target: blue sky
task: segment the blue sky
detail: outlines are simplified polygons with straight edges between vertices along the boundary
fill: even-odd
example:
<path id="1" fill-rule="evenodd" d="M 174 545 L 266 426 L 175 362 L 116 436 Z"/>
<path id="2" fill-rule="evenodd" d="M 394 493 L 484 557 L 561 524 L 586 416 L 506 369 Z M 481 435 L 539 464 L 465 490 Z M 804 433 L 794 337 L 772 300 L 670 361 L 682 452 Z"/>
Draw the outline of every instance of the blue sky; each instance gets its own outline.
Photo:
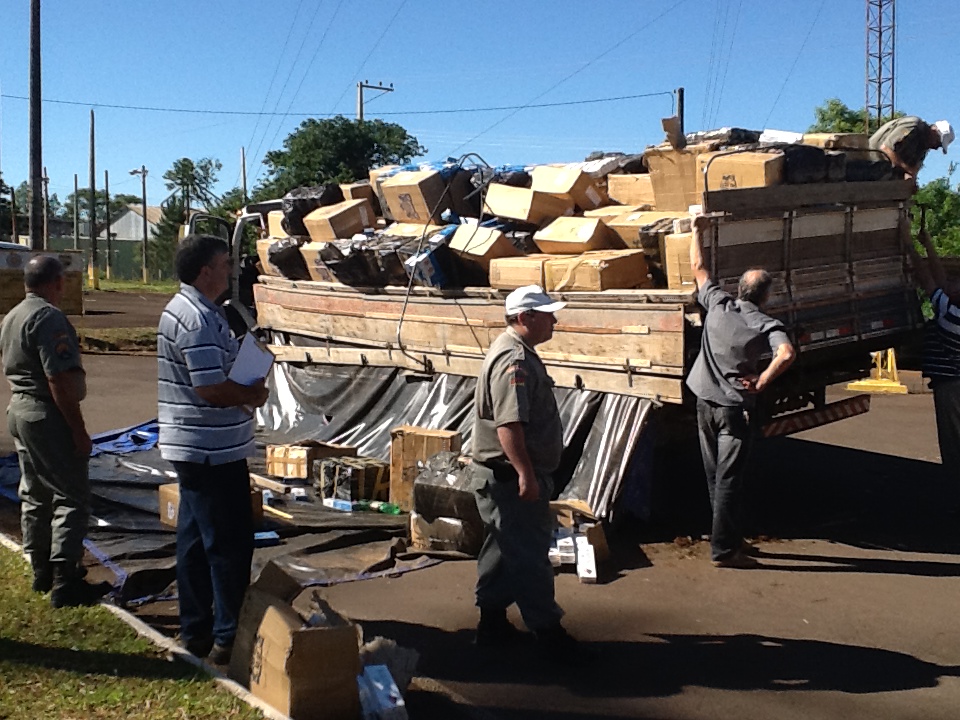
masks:
<path id="1" fill-rule="evenodd" d="M 812 108 L 835 95 L 856 108 L 864 105 L 864 0 L 530 0 L 466 2 L 431 0 L 275 0 L 271 3 L 212 0 L 89 0 L 43 3 L 44 98 L 81 103 L 43 105 L 44 157 L 54 191 L 62 198 L 72 191 L 73 173 L 88 182 L 88 109 L 97 110 L 97 177 L 110 170 L 112 192 L 139 193 L 139 180 L 127 171 L 144 163 L 150 170 L 148 192 L 152 204 L 166 195 L 160 175 L 179 157 L 217 157 L 222 163 L 220 192 L 238 183 L 240 146 L 246 146 L 251 180 L 266 149 L 277 148 L 304 117 L 324 113 L 355 114 L 355 81 L 394 83 L 397 91 L 369 102 L 366 114 L 402 124 L 427 147 L 430 160 L 474 150 L 491 163 L 577 161 L 593 150 L 637 151 L 663 138 L 658 119 L 671 113 L 670 96 L 525 110 L 423 115 L 385 115 L 415 111 L 564 102 L 687 89 L 687 130 L 728 125 L 803 130 L 813 121 Z M 956 69 L 960 14 L 956 0 L 914 0 L 898 4 L 897 107 L 932 121 L 945 118 L 960 126 L 960 82 Z M 29 0 L 0 0 L 4 40 L 0 47 L 0 86 L 3 96 L 0 165 L 5 181 L 16 184 L 27 177 L 28 103 L 13 97 L 28 95 Z M 98 104 L 206 110 L 294 112 L 304 116 L 282 118 L 154 112 L 103 107 Z M 931 152 L 921 181 L 945 174 L 949 158 L 960 159 L 960 142 L 947 157 Z"/>

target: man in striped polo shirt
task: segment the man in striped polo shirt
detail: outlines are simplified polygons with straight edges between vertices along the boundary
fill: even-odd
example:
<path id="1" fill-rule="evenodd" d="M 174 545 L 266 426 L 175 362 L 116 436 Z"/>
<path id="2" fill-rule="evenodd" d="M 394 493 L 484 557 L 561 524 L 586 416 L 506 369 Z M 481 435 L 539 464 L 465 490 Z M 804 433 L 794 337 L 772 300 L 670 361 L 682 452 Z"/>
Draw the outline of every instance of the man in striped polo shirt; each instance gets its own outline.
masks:
<path id="1" fill-rule="evenodd" d="M 250 409 L 264 404 L 268 395 L 263 382 L 248 387 L 227 379 L 239 347 L 217 302 L 228 289 L 231 267 L 227 244 L 215 236 L 199 235 L 186 237 L 177 251 L 175 265 L 181 288 L 164 309 L 158 328 L 158 391 L 159 443 L 162 456 L 173 464 L 181 487 L 177 531 L 177 576 L 182 644 L 194 654 L 221 665 L 229 661 L 243 597 L 249 583 L 253 546 L 253 525 L 246 458 L 254 453 L 254 422 Z"/>
<path id="2" fill-rule="evenodd" d="M 922 372 L 929 380 L 933 392 L 941 461 L 945 475 L 953 484 L 949 491 L 960 500 L 960 412 L 960 305 L 960 283 L 948 279 L 927 230 L 921 230 L 918 238 L 928 254 L 926 263 L 914 252 L 915 276 L 922 290 L 930 297 L 934 315 L 925 330 L 922 359 Z"/>

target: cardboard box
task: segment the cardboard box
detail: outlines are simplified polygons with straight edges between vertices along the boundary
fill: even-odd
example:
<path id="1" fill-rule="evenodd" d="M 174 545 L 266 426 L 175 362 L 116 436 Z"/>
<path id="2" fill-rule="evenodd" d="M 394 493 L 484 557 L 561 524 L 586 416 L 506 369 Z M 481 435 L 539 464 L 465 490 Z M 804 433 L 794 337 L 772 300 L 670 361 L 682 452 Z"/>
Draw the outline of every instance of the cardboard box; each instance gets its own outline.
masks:
<path id="1" fill-rule="evenodd" d="M 563 256 L 543 254 L 534 254 L 529 256 L 500 258 L 490 261 L 489 278 L 491 287 L 506 290 L 511 290 L 528 285 L 537 285 L 544 287 L 545 282 L 544 267 L 547 260 L 575 257 L 574 255 L 567 255 Z"/>
<path id="2" fill-rule="evenodd" d="M 175 528 L 177 524 L 179 515 L 179 484 L 175 482 L 160 485 L 158 489 L 159 511 L 159 519 L 162 524 Z M 262 491 L 258 488 L 250 488 L 251 508 L 253 512 L 253 522 L 255 527 L 261 525 L 263 518 L 263 500 Z"/>
<path id="3" fill-rule="evenodd" d="M 266 239 L 257 240 L 256 245 L 257 251 L 263 274 L 273 276 L 282 276 L 280 270 L 269 260 L 269 247 L 279 238 L 268 238 Z"/>
<path id="4" fill-rule="evenodd" d="M 408 512 L 413 509 L 414 483 L 420 469 L 419 465 L 437 453 L 446 451 L 459 452 L 461 448 L 461 435 L 456 431 L 435 430 L 414 426 L 401 426 L 391 430 L 390 502 L 398 506 L 403 511 Z"/>
<path id="5" fill-rule="evenodd" d="M 627 205 L 650 206 L 650 209 L 654 209 L 656 204 L 651 176 L 647 173 L 641 174 L 612 174 L 607 177 L 608 195 L 612 201 Z"/>
<path id="6" fill-rule="evenodd" d="M 395 173 L 399 167 L 398 165 L 389 165 L 371 169 L 368 175 L 371 185 L 377 197 L 381 216 L 387 221 L 392 221 L 396 219 L 392 214 L 387 204 L 382 187 L 382 183 L 388 179 L 390 173 Z"/>
<path id="7" fill-rule="evenodd" d="M 315 461 L 311 473 L 314 484 L 322 498 L 331 498 L 348 501 L 371 500 L 388 501 L 390 492 L 390 468 L 388 464 L 376 459 L 361 457 L 342 457 L 340 458 L 328 458 Z"/>
<path id="8" fill-rule="evenodd" d="M 588 252 L 571 258 L 550 260 L 546 262 L 544 272 L 546 292 L 575 291 L 600 291 L 612 289 L 625 289 L 651 286 L 645 255 L 642 249 Z"/>
<path id="9" fill-rule="evenodd" d="M 376 191 L 369 181 L 362 181 L 348 184 L 341 184 L 340 187 L 344 195 L 345 200 L 367 200 L 375 213 L 379 216 L 379 202 Z"/>
<path id="10" fill-rule="evenodd" d="M 326 242 L 335 240 L 340 238 L 347 239 L 369 227 L 373 227 L 375 219 L 372 207 L 367 199 L 348 200 L 332 205 L 317 208 L 304 217 L 303 223 L 307 229 L 311 239 L 316 242 Z"/>
<path id="11" fill-rule="evenodd" d="M 784 177 L 785 159 L 782 153 L 744 152 L 726 155 L 715 153 L 702 153 L 697 158 L 697 186 L 700 193 L 704 190 L 704 173 L 709 166 L 706 188 L 712 191 L 716 190 L 771 186 L 782 184 Z"/>
<path id="12" fill-rule="evenodd" d="M 445 227 L 444 226 L 431 224 L 427 225 L 410 223 L 395 222 L 384 228 L 383 235 L 391 237 L 417 239 L 421 237 L 429 238 Z"/>
<path id="13" fill-rule="evenodd" d="M 570 198 L 581 210 L 588 210 L 597 208 L 607 203 L 608 199 L 606 194 L 597 183 L 595 179 L 586 173 L 578 166 L 564 166 L 560 167 L 544 165 L 535 167 L 532 172 L 532 190 L 539 192 L 544 192 Z"/>
<path id="14" fill-rule="evenodd" d="M 802 144 L 815 146 L 827 149 L 852 150 L 866 150 L 870 148 L 868 135 L 861 133 L 807 133 L 803 135 Z"/>
<path id="15" fill-rule="evenodd" d="M 269 235 L 275 238 L 281 238 L 288 237 L 288 233 L 284 229 L 282 223 L 284 218 L 284 214 L 282 210 L 274 210 L 267 213 L 268 231 Z"/>
<path id="16" fill-rule="evenodd" d="M 83 289 L 86 272 L 83 253 L 79 251 L 42 252 L 12 249 L 0 249 L 0 315 L 7 313 L 25 298 L 23 267 L 32 258 L 39 255 L 56 257 L 63 267 L 65 284 L 64 295 L 59 308 L 67 315 L 83 315 Z"/>
<path id="17" fill-rule="evenodd" d="M 460 225 L 451 239 L 449 245 L 450 249 L 465 261 L 477 265 L 485 272 L 489 271 L 491 261 L 498 258 L 523 256 L 523 254 L 502 231 L 492 228 L 480 227 L 476 225 Z"/>
<path id="18" fill-rule="evenodd" d="M 448 551 L 464 553 L 473 556 L 478 555 L 484 539 L 483 526 L 459 518 L 439 517 L 430 520 L 413 510 L 410 515 L 410 533 L 411 547 L 421 550 Z"/>
<path id="19" fill-rule="evenodd" d="M 60 303 L 60 309 L 67 315 L 83 315 L 83 298 L 84 276 L 81 272 L 64 272 L 64 292 L 63 297 Z"/>
<path id="20" fill-rule="evenodd" d="M 311 478 L 312 463 L 316 460 L 329 457 L 338 457 L 357 456 L 357 451 L 355 447 L 312 441 L 304 441 L 299 443 L 286 445 L 266 445 L 266 468 L 269 475 L 280 477 L 307 479 Z"/>
<path id="21" fill-rule="evenodd" d="M 680 151 L 667 144 L 650 148 L 643 155 L 648 168 L 654 194 L 656 208 L 660 211 L 688 211 L 691 205 L 701 204 L 701 194 L 699 190 L 697 160 L 700 154 L 712 151 L 715 146 L 711 144 L 690 145 Z"/>
<path id="22" fill-rule="evenodd" d="M 599 218 L 570 217 L 557 219 L 534 235 L 534 241 L 541 252 L 551 254 L 577 254 L 593 250 L 608 249 L 623 249 L 625 245 L 618 235 L 614 232 Z"/>
<path id="23" fill-rule="evenodd" d="M 665 255 L 664 260 L 666 274 L 669 289 L 686 290 L 696 290 L 696 281 L 691 269 L 690 260 L 690 244 L 692 240 L 692 234 L 688 233 L 667 235 L 665 239 L 664 250 Z"/>
<path id="24" fill-rule="evenodd" d="M 426 170 L 424 171 L 406 171 L 400 172 L 385 180 L 381 184 L 382 193 L 390 210 L 392 217 L 398 221 L 425 224 L 438 221 L 442 212 L 450 207 L 449 199 L 445 194 L 445 183 L 439 171 Z"/>
<path id="25" fill-rule="evenodd" d="M 326 607 L 323 625 L 312 626 L 283 599 L 274 594 L 265 570 L 258 581 L 247 590 L 240 616 L 229 672 L 230 677 L 250 689 L 251 693 L 281 712 L 297 720 L 356 720 L 360 712 L 357 676 L 361 669 L 359 657 L 359 640 L 357 627 Z"/>
<path id="26" fill-rule="evenodd" d="M 583 217 L 594 218 L 603 218 L 614 217 L 629 214 L 636 212 L 643 211 L 645 206 L 614 204 L 591 210 L 582 212 Z"/>
<path id="27" fill-rule="evenodd" d="M 678 217 L 678 213 L 654 211 L 636 211 L 626 214 L 603 218 L 604 223 L 621 238 L 628 248 L 638 248 L 643 247 L 640 238 L 641 230 L 661 220 L 666 219 L 672 220 Z"/>
<path id="28" fill-rule="evenodd" d="M 311 280 L 325 282 L 337 282 L 336 277 L 322 259 L 321 253 L 327 244 L 326 242 L 310 242 L 300 246 L 300 252 L 304 259 Z"/>
<path id="29" fill-rule="evenodd" d="M 501 217 L 541 226 L 559 217 L 572 215 L 574 211 L 574 202 L 567 196 L 555 195 L 528 189 L 492 183 L 489 187 L 486 195 L 484 212 Z"/>

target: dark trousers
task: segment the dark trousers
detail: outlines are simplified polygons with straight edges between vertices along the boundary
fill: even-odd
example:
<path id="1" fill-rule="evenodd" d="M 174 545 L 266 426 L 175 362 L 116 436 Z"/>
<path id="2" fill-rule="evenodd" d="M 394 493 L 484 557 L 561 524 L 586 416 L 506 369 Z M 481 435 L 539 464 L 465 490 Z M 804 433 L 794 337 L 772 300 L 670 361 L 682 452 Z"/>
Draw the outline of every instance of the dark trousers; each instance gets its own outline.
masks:
<path id="1" fill-rule="evenodd" d="M 246 460 L 220 465 L 174 462 L 179 481 L 180 497 L 177 531 L 177 577 L 179 601 L 181 636 L 184 641 L 202 640 L 212 636 L 218 644 L 228 646 L 233 643 L 242 602 L 250 580 L 254 530 L 250 497 L 250 483 Z"/>
<path id="2" fill-rule="evenodd" d="M 505 463 L 495 469 L 474 462 L 472 469 L 477 506 L 485 526 L 485 539 L 478 558 L 478 579 L 476 589 L 476 603 L 481 609 L 504 610 L 516 602 L 526 626 L 532 631 L 539 631 L 557 624 L 564 613 L 555 601 L 553 569 L 548 554 L 552 542 L 553 524 L 549 509 L 549 501 L 553 488 L 550 478 L 540 478 L 540 497 L 535 503 L 520 500 L 517 475 L 511 466 Z"/>
<path id="3" fill-rule="evenodd" d="M 943 476 L 953 485 L 948 489 L 954 502 L 960 501 L 960 379 L 935 382 L 933 389 L 937 429 Z"/>
<path id="4" fill-rule="evenodd" d="M 738 551 L 743 543 L 743 493 L 745 481 L 745 471 L 752 442 L 752 431 L 743 406 L 721 406 L 697 399 L 697 416 L 702 458 L 712 510 L 711 555 L 713 560 L 725 559 Z"/>

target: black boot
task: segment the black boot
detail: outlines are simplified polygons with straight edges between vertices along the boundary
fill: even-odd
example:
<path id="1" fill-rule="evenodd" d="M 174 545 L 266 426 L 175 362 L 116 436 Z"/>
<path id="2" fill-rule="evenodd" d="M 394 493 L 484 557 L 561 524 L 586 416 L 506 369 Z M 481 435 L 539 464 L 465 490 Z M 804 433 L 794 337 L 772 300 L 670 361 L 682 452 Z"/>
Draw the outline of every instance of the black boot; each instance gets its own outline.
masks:
<path id="1" fill-rule="evenodd" d="M 53 586 L 50 601 L 53 608 L 88 606 L 96 605 L 112 588 L 109 583 L 90 584 L 83 579 L 84 574 L 76 564 L 58 563 L 54 566 L 53 577 Z"/>
<path id="2" fill-rule="evenodd" d="M 46 593 L 51 591 L 53 584 L 53 571 L 49 564 L 44 566 L 33 566 L 33 576 L 32 591 L 39 593 Z"/>
<path id="3" fill-rule="evenodd" d="M 505 609 L 480 608 L 480 620 L 478 624 L 475 641 L 476 645 L 483 647 L 498 647 L 510 645 L 526 639 L 527 634 L 515 627 L 507 618 Z"/>
<path id="4" fill-rule="evenodd" d="M 572 637 L 561 624 L 557 623 L 556 625 L 535 632 L 538 650 L 543 658 L 553 663 L 575 667 L 582 667 L 591 663 L 598 659 L 598 655 L 594 649 L 589 647 Z"/>

